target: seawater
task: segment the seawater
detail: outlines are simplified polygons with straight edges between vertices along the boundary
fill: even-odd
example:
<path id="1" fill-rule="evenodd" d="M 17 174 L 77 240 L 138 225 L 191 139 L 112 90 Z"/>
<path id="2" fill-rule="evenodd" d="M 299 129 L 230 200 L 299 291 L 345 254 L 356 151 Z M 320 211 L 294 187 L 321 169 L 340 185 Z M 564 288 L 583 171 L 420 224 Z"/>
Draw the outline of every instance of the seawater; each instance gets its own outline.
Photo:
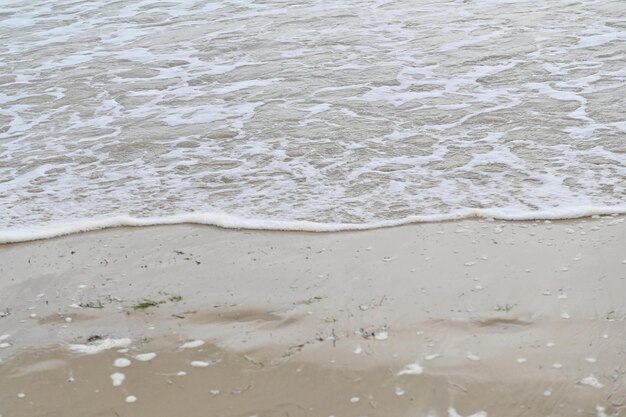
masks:
<path id="1" fill-rule="evenodd" d="M 192 222 L 232 227 L 322 231 L 369 228 L 413 222 L 484 216 L 508 219 L 546 219 L 626 212 L 626 4 L 622 0 L 548 1 L 513 0 L 309 1 L 215 1 L 97 0 L 21 1 L 4 0 L 0 7 L 0 242 L 25 240 L 108 226 Z"/>

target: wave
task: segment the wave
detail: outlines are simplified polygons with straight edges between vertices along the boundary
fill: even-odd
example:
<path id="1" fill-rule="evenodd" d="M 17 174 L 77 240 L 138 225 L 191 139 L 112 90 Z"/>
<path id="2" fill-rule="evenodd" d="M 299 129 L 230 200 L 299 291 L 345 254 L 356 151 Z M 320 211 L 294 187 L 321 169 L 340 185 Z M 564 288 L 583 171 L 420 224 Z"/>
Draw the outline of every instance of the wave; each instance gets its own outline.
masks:
<path id="1" fill-rule="evenodd" d="M 228 229 L 239 229 L 277 231 L 328 232 L 359 231 L 391 227 L 417 223 L 437 222 L 478 218 L 512 221 L 547 220 L 561 220 L 581 218 L 597 215 L 613 215 L 626 214 L 626 204 L 616 206 L 583 206 L 567 208 L 556 208 L 537 211 L 499 208 L 481 209 L 464 209 L 449 213 L 418 215 L 397 219 L 382 220 L 365 223 L 320 223 L 311 221 L 259 219 L 246 218 L 223 213 L 184 213 L 168 216 L 148 217 L 114 216 L 106 218 L 78 220 L 34 226 L 29 228 L 14 228 L 0 231 L 0 244 L 18 243 L 53 238 L 73 234 L 117 227 L 139 227 L 165 225 L 192 224 L 213 226 Z"/>

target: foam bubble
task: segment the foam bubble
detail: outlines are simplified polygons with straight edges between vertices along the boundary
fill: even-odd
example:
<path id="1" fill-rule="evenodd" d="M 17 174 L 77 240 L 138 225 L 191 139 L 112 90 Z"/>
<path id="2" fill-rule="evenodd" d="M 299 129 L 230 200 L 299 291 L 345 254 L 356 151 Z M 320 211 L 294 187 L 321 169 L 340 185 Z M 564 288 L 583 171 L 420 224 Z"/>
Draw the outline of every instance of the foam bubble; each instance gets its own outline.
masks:
<path id="1" fill-rule="evenodd" d="M 191 349 L 199 347 L 204 345 L 206 343 L 202 340 L 196 340 L 192 341 L 186 342 L 184 344 L 179 347 L 182 349 Z"/>
<path id="2" fill-rule="evenodd" d="M 219 363 L 219 360 L 208 360 L 204 361 L 196 360 L 194 362 L 193 360 L 190 364 L 192 367 L 201 368 L 207 367 L 215 364 Z"/>
<path id="3" fill-rule="evenodd" d="M 142 354 L 136 354 L 134 358 L 139 361 L 144 362 L 150 361 L 156 357 L 158 355 L 155 353 L 144 353 Z"/>
<path id="4" fill-rule="evenodd" d="M 398 376 L 409 375 L 419 375 L 423 373 L 424 371 L 423 367 L 416 360 L 416 362 L 406 365 L 402 370 L 397 373 Z"/>
<path id="5" fill-rule="evenodd" d="M 112 385 L 115 387 L 121 386 L 125 379 L 125 375 L 122 373 L 114 373 L 110 375 L 110 377 L 112 381 Z"/>
<path id="6" fill-rule="evenodd" d="M 580 384 L 585 385 L 587 385 L 597 389 L 600 389 L 604 387 L 604 386 L 605 385 L 598 381 L 598 380 L 595 376 L 591 375 L 588 376 L 580 380 Z"/>
<path id="7" fill-rule="evenodd" d="M 124 368 L 122 367 L 127 367 L 131 365 L 131 361 L 129 359 L 125 358 L 116 358 L 113 364 L 114 367 Z"/>
<path id="8" fill-rule="evenodd" d="M 71 351 L 78 353 L 91 355 L 99 353 L 103 351 L 115 348 L 122 348 L 130 346 L 132 340 L 128 338 L 124 338 L 116 339 L 107 338 L 105 339 L 100 339 L 88 344 L 71 344 L 68 346 Z"/>

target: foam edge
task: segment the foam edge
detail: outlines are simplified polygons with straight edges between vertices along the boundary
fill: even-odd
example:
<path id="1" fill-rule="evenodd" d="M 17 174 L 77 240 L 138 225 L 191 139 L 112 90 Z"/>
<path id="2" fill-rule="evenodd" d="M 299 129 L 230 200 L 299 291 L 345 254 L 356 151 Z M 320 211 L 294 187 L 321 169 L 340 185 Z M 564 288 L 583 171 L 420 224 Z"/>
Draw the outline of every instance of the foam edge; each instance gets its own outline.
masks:
<path id="1" fill-rule="evenodd" d="M 33 241 L 98 230 L 121 227 L 139 227 L 163 225 L 192 224 L 213 226 L 228 229 L 264 230 L 269 231 L 295 231 L 325 233 L 326 232 L 359 231 L 399 226 L 416 223 L 427 223 L 478 218 L 489 218 L 510 221 L 549 220 L 563 220 L 589 217 L 595 215 L 615 215 L 626 214 L 626 205 L 604 207 L 594 206 L 585 206 L 570 208 L 556 208 L 548 210 L 524 211 L 517 209 L 464 209 L 449 213 L 410 216 L 401 219 L 383 220 L 365 223 L 322 223 L 300 220 L 288 221 L 284 220 L 254 219 L 219 213 L 188 213 L 157 217 L 114 216 L 107 218 L 79 220 L 48 224 L 26 228 L 7 229 L 0 232 L 0 244 L 7 244 Z"/>

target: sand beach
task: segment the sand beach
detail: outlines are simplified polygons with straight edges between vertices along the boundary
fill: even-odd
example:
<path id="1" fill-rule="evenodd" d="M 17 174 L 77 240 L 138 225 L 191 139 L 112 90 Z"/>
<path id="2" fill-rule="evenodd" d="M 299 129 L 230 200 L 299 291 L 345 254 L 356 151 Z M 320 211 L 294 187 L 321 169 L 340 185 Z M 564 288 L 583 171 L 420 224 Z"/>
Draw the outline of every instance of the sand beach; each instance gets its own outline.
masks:
<path id="1" fill-rule="evenodd" d="M 598 216 L 579 220 L 513 222 L 474 220 L 421 224 L 359 232 L 319 233 L 238 230 L 192 225 L 108 229 L 45 240 L 0 246 L 0 359 L 0 416 L 78 416 L 399 416 L 622 416 L 626 407 L 625 350 L 626 224 L 621 216 Z"/>

